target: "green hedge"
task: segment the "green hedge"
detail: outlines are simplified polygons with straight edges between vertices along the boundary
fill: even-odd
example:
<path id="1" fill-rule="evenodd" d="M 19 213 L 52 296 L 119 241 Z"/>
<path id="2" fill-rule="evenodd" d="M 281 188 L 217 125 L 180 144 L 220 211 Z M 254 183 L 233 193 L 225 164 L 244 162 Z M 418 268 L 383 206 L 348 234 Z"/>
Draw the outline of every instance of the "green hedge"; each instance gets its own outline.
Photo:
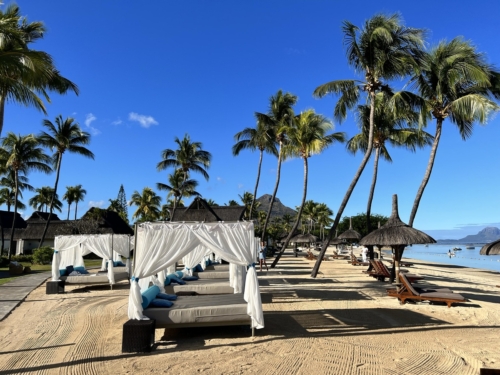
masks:
<path id="1" fill-rule="evenodd" d="M 11 260 L 14 261 L 28 263 L 33 263 L 33 255 L 16 255 L 11 257 Z"/>
<path id="2" fill-rule="evenodd" d="M 38 264 L 50 264 L 52 261 L 53 254 L 54 252 L 53 248 L 46 246 L 47 247 L 43 247 L 36 249 L 34 249 L 33 256 L 33 263 Z"/>

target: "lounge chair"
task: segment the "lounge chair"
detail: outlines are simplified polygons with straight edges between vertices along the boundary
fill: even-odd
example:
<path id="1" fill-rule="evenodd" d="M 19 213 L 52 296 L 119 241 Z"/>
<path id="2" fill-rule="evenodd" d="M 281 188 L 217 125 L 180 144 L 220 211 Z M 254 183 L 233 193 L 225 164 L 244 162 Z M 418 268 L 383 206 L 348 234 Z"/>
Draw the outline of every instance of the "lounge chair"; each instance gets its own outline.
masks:
<path id="1" fill-rule="evenodd" d="M 378 280 L 384 281 L 385 278 L 391 278 L 391 272 L 384 263 L 380 260 L 375 260 L 373 261 L 377 264 L 378 268 L 383 275 L 383 277 Z M 425 279 L 423 278 L 425 277 L 414 274 L 406 273 L 408 271 L 404 270 L 400 270 L 400 274 L 404 273 L 409 280 L 413 282 L 414 281 L 420 280 Z"/>
<path id="2" fill-rule="evenodd" d="M 367 266 L 371 263 L 367 262 L 363 262 L 358 259 L 354 254 L 351 254 L 351 260 L 347 262 L 350 263 L 355 266 Z"/>
<path id="3" fill-rule="evenodd" d="M 468 302 L 468 300 L 460 294 L 451 292 L 435 291 L 424 290 L 422 293 L 416 290 L 408 279 L 405 274 L 401 273 L 398 275 L 403 286 L 401 293 L 389 294 L 390 296 L 395 297 L 399 299 L 401 304 L 405 304 L 406 300 L 420 301 L 439 302 L 443 302 L 447 304 L 448 308 L 450 308 L 452 304 L 457 303 L 464 302 Z"/>

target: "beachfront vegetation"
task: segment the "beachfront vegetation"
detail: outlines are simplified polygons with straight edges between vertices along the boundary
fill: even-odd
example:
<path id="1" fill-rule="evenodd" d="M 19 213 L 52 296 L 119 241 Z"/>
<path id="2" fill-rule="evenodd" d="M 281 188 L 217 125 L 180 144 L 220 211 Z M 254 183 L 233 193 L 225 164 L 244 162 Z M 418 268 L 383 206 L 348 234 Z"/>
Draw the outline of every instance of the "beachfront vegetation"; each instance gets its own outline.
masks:
<path id="1" fill-rule="evenodd" d="M 161 191 L 167 191 L 167 201 L 172 197 L 171 213 L 167 216 L 170 218 L 172 217 L 176 209 L 180 204 L 181 198 L 188 198 L 194 196 L 199 196 L 200 194 L 195 190 L 198 185 L 198 181 L 191 179 L 185 179 L 185 173 L 180 169 L 176 169 L 173 173 L 168 175 L 169 185 L 162 183 L 157 183 L 157 189 Z"/>
<path id="2" fill-rule="evenodd" d="M 138 207 L 137 208 L 132 217 L 138 219 L 139 222 L 153 221 L 157 220 L 160 214 L 160 207 L 161 197 L 156 194 L 150 187 L 144 187 L 141 194 L 136 190 L 132 195 L 131 200 L 129 204 L 130 206 L 134 205 Z"/>
<path id="3" fill-rule="evenodd" d="M 333 221 L 330 217 L 333 215 L 333 211 L 324 203 L 319 203 L 312 200 L 307 200 L 304 204 L 301 221 L 302 231 L 303 234 L 308 233 L 315 233 L 317 224 L 318 229 L 317 233 L 319 238 L 324 239 L 324 231 L 325 227 L 329 227 Z M 299 207 L 296 207 L 297 211 L 299 210 Z"/>
<path id="4" fill-rule="evenodd" d="M 200 173 L 208 182 L 209 176 L 206 170 L 210 167 L 211 157 L 210 152 L 203 150 L 202 142 L 191 142 L 190 135 L 186 134 L 182 140 L 176 137 L 174 141 L 178 146 L 177 150 L 169 149 L 163 150 L 161 154 L 162 159 L 157 165 L 157 170 L 161 171 L 171 167 L 182 172 L 182 183 L 180 186 L 180 193 L 175 200 L 176 202 L 173 207 L 171 217 L 173 217 L 175 212 L 178 201 L 184 196 L 183 193 L 185 187 L 184 184 L 189 178 L 189 174 L 192 172 Z"/>
<path id="5" fill-rule="evenodd" d="M 275 198 L 278 190 L 280 179 L 281 167 L 283 156 L 283 147 L 287 140 L 286 137 L 286 126 L 290 124 L 294 116 L 293 106 L 297 103 L 297 96 L 290 93 L 283 93 L 281 89 L 276 94 L 269 99 L 269 108 L 267 113 L 255 113 L 258 122 L 271 129 L 275 137 L 275 141 L 278 145 L 278 161 L 276 182 L 269 206 L 267 215 L 264 221 L 261 237 L 261 241 L 265 241 L 266 230 L 270 217 Z"/>
<path id="6" fill-rule="evenodd" d="M 274 132 L 274 128 L 270 126 L 264 121 L 258 119 L 263 117 L 256 114 L 257 124 L 255 128 L 246 128 L 242 131 L 237 133 L 234 137 L 236 143 L 232 149 L 233 155 L 236 156 L 243 150 L 247 149 L 251 151 L 259 150 L 259 161 L 256 182 L 253 195 L 252 196 L 252 201 L 248 210 L 251 216 L 244 215 L 249 219 L 253 218 L 255 213 L 254 206 L 261 173 L 261 168 L 264 152 L 277 156 L 278 156 L 278 152 L 276 144 L 276 136 Z"/>
<path id="7" fill-rule="evenodd" d="M 78 95 L 78 87 L 72 82 L 62 76 L 55 66 L 52 58 L 48 53 L 29 48 L 32 43 L 43 38 L 46 26 L 41 22 L 28 22 L 26 16 L 21 16 L 18 5 L 9 5 L 4 10 L 0 10 L 0 19 L 2 39 L 0 46 L 0 136 L 3 129 L 5 105 L 6 101 L 12 101 L 36 108 L 46 114 L 45 106 L 42 98 L 48 101 L 50 100 L 48 93 L 51 91 L 61 94 L 72 91 Z"/>
<path id="8" fill-rule="evenodd" d="M 62 203 L 59 199 L 57 192 L 54 198 L 54 189 L 49 186 L 43 186 L 43 187 L 35 189 L 35 195 L 31 198 L 30 198 L 28 202 L 31 207 L 38 211 L 48 212 L 48 208 L 52 205 L 52 208 L 57 211 L 62 212 Z"/>
<path id="9" fill-rule="evenodd" d="M 436 131 L 430 154 L 428 165 L 421 184 L 417 192 L 410 216 L 409 225 L 412 226 L 422 196 L 431 174 L 442 131 L 442 126 L 445 120 L 449 119 L 457 128 L 463 140 L 468 139 L 472 134 L 475 123 L 485 124 L 492 113 L 499 110 L 499 106 L 491 99 L 500 97 L 500 91 L 497 84 L 500 73 L 496 71 L 486 62 L 483 54 L 477 52 L 475 47 L 468 41 L 464 41 L 460 38 L 455 38 L 450 42 L 442 41 L 428 53 L 424 53 L 420 70 L 416 71 L 412 79 L 418 91 L 417 95 L 410 94 L 397 96 L 401 101 L 403 111 L 408 105 L 421 107 L 428 117 L 436 118 Z"/>
<path id="10" fill-rule="evenodd" d="M 405 77 L 419 69 L 424 43 L 424 30 L 410 28 L 403 26 L 399 15 L 395 14 L 391 16 L 377 15 L 366 21 L 362 29 L 347 21 L 343 23 L 344 42 L 347 52 L 347 63 L 364 76 L 360 79 L 338 80 L 332 81 L 317 87 L 314 91 L 314 96 L 321 98 L 328 94 L 340 95 L 334 109 L 334 119 L 341 123 L 346 117 L 348 110 L 354 109 L 361 98 L 362 93 L 366 93 L 370 108 L 368 136 L 368 142 L 364 157 L 340 205 L 327 241 L 323 244 L 321 252 L 313 269 L 311 276 L 316 277 L 328 244 L 337 227 L 344 210 L 355 187 L 372 153 L 373 143 L 375 103 L 376 94 L 389 95 L 392 91 L 387 81 Z"/>
<path id="11" fill-rule="evenodd" d="M 56 172 L 56 177 L 51 202 L 49 208 L 49 215 L 38 247 L 42 247 L 51 219 L 52 211 L 54 207 L 54 201 L 56 197 L 62 161 L 63 156 L 66 152 L 83 156 L 94 160 L 94 154 L 88 149 L 84 147 L 90 143 L 90 134 L 81 130 L 80 126 L 73 118 L 69 117 L 64 120 L 60 114 L 55 120 L 55 126 L 50 120 L 46 119 L 42 122 L 47 131 L 42 131 L 38 138 L 41 145 L 50 149 L 53 153 L 52 158 L 52 162 Z"/>
<path id="12" fill-rule="evenodd" d="M 75 212 L 74 219 L 76 220 L 77 217 L 78 203 L 84 200 L 85 196 L 88 192 L 83 188 L 81 184 L 74 186 L 67 186 L 66 188 L 66 192 L 63 196 L 63 200 L 66 200 L 68 204 L 68 217 L 67 219 L 69 220 L 70 207 L 72 203 L 75 203 Z"/>
<path id="13" fill-rule="evenodd" d="M 16 185 L 15 184 L 15 171 L 11 168 L 4 169 L 4 175 L 0 179 L 0 186 L 5 187 L 0 190 L 0 204 L 5 204 L 7 207 L 9 213 L 12 205 L 14 207 Z M 26 205 L 19 200 L 19 198 L 23 198 L 22 192 L 25 190 L 34 191 L 34 187 L 28 183 L 28 178 L 20 174 L 18 177 L 18 192 L 19 190 L 18 199 L 18 209 L 23 210 L 26 208 Z"/>
<path id="14" fill-rule="evenodd" d="M 245 219 L 249 220 L 257 216 L 258 209 L 260 206 L 260 202 L 255 202 L 255 197 L 249 192 L 244 192 L 243 195 L 239 195 L 239 197 L 241 201 L 245 207 L 244 218 Z"/>
<path id="15" fill-rule="evenodd" d="M 346 216 L 342 218 L 336 230 L 340 234 L 344 232 L 349 229 L 350 223 L 351 221 L 353 230 L 357 231 L 363 237 L 369 233 L 367 230 L 368 227 L 367 222 L 367 217 L 368 217 L 366 213 L 357 213 L 359 214 L 350 217 Z M 383 215 L 371 213 L 370 218 L 370 228 L 378 228 L 379 225 L 382 226 L 386 223 L 389 217 Z"/>
<path id="16" fill-rule="evenodd" d="M 345 142 L 345 133 L 339 132 L 327 134 L 333 128 L 333 124 L 325 117 L 314 112 L 314 110 L 306 110 L 293 118 L 290 125 L 285 125 L 284 131 L 287 135 L 288 142 L 283 149 L 284 159 L 297 157 L 303 159 L 304 171 L 303 194 L 301 204 L 290 232 L 283 243 L 282 250 L 276 257 L 271 266 L 273 268 L 279 260 L 281 255 L 286 248 L 295 231 L 299 225 L 307 194 L 308 173 L 309 171 L 308 160 L 311 156 L 320 154 L 328 147 L 337 142 L 341 143 Z"/>

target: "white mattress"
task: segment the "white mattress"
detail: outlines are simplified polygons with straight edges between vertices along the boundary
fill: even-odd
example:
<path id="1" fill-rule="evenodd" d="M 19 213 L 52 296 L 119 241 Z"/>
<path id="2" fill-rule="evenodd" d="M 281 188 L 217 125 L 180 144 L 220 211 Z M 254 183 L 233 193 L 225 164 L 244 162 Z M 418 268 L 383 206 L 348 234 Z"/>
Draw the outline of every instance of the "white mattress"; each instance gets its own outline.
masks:
<path id="1" fill-rule="evenodd" d="M 74 276 L 61 276 L 59 280 L 65 280 L 66 283 L 71 284 L 98 284 L 109 283 L 108 276 L 107 278 L 107 273 L 98 273 L 96 274 L 89 274 Z M 115 282 L 117 282 L 128 279 L 128 272 L 114 272 Z"/>
<path id="2" fill-rule="evenodd" d="M 205 271 L 213 271 L 211 270 L 218 271 L 229 271 L 229 264 L 214 264 L 206 267 Z"/>
<path id="3" fill-rule="evenodd" d="M 229 280 L 229 271 L 223 271 L 207 270 L 203 272 L 194 272 L 193 275 L 199 277 L 199 279 L 222 279 Z"/>
<path id="4" fill-rule="evenodd" d="M 243 294 L 223 294 L 221 295 L 183 296 L 179 296 L 172 307 L 168 308 L 158 308 L 152 307 L 148 308 L 143 311 L 144 315 L 150 318 L 156 320 L 156 327 L 161 328 L 188 326 L 220 326 L 229 325 L 250 324 L 251 320 L 247 313 L 247 304 L 243 298 Z"/>
<path id="5" fill-rule="evenodd" d="M 186 281 L 185 285 L 172 284 L 165 287 L 165 291 L 170 294 L 182 292 L 194 292 L 198 294 L 233 294 L 235 289 L 231 287 L 228 280 L 212 279 L 201 279 L 194 281 Z"/>

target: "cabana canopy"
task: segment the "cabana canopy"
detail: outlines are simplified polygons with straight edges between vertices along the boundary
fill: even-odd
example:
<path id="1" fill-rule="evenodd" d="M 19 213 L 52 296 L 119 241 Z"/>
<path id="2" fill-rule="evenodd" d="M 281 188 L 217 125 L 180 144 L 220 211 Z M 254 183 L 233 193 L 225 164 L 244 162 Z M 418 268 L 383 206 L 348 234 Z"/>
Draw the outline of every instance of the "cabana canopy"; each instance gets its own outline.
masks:
<path id="1" fill-rule="evenodd" d="M 243 222 L 227 223 L 222 222 L 218 223 L 144 223 L 136 226 L 136 247 L 134 261 L 134 268 L 131 285 L 128 312 L 129 319 L 149 319 L 143 315 L 142 300 L 138 279 L 149 277 L 161 272 L 181 259 L 189 253 L 201 247 L 205 248 L 216 255 L 234 265 L 244 272 L 247 267 L 244 292 L 244 298 L 247 303 L 247 312 L 252 320 L 252 327 L 264 328 L 264 321 L 259 286 L 255 269 L 256 251 L 254 232 L 254 226 L 252 222 Z"/>
<path id="2" fill-rule="evenodd" d="M 114 284 L 113 257 L 113 251 L 125 257 L 129 258 L 130 248 L 130 235 L 124 235 L 104 234 L 102 235 L 84 235 L 62 236 L 56 236 L 54 244 L 54 255 L 52 263 L 52 280 L 57 281 L 60 277 L 59 269 L 70 265 L 77 266 L 84 266 L 83 256 L 93 253 L 108 261 L 108 278 L 111 284 Z M 127 264 L 129 267 L 129 261 L 128 259 Z"/>
<path id="3" fill-rule="evenodd" d="M 500 240 L 498 240 L 487 244 L 482 247 L 480 251 L 480 255 L 499 255 L 500 253 Z"/>

